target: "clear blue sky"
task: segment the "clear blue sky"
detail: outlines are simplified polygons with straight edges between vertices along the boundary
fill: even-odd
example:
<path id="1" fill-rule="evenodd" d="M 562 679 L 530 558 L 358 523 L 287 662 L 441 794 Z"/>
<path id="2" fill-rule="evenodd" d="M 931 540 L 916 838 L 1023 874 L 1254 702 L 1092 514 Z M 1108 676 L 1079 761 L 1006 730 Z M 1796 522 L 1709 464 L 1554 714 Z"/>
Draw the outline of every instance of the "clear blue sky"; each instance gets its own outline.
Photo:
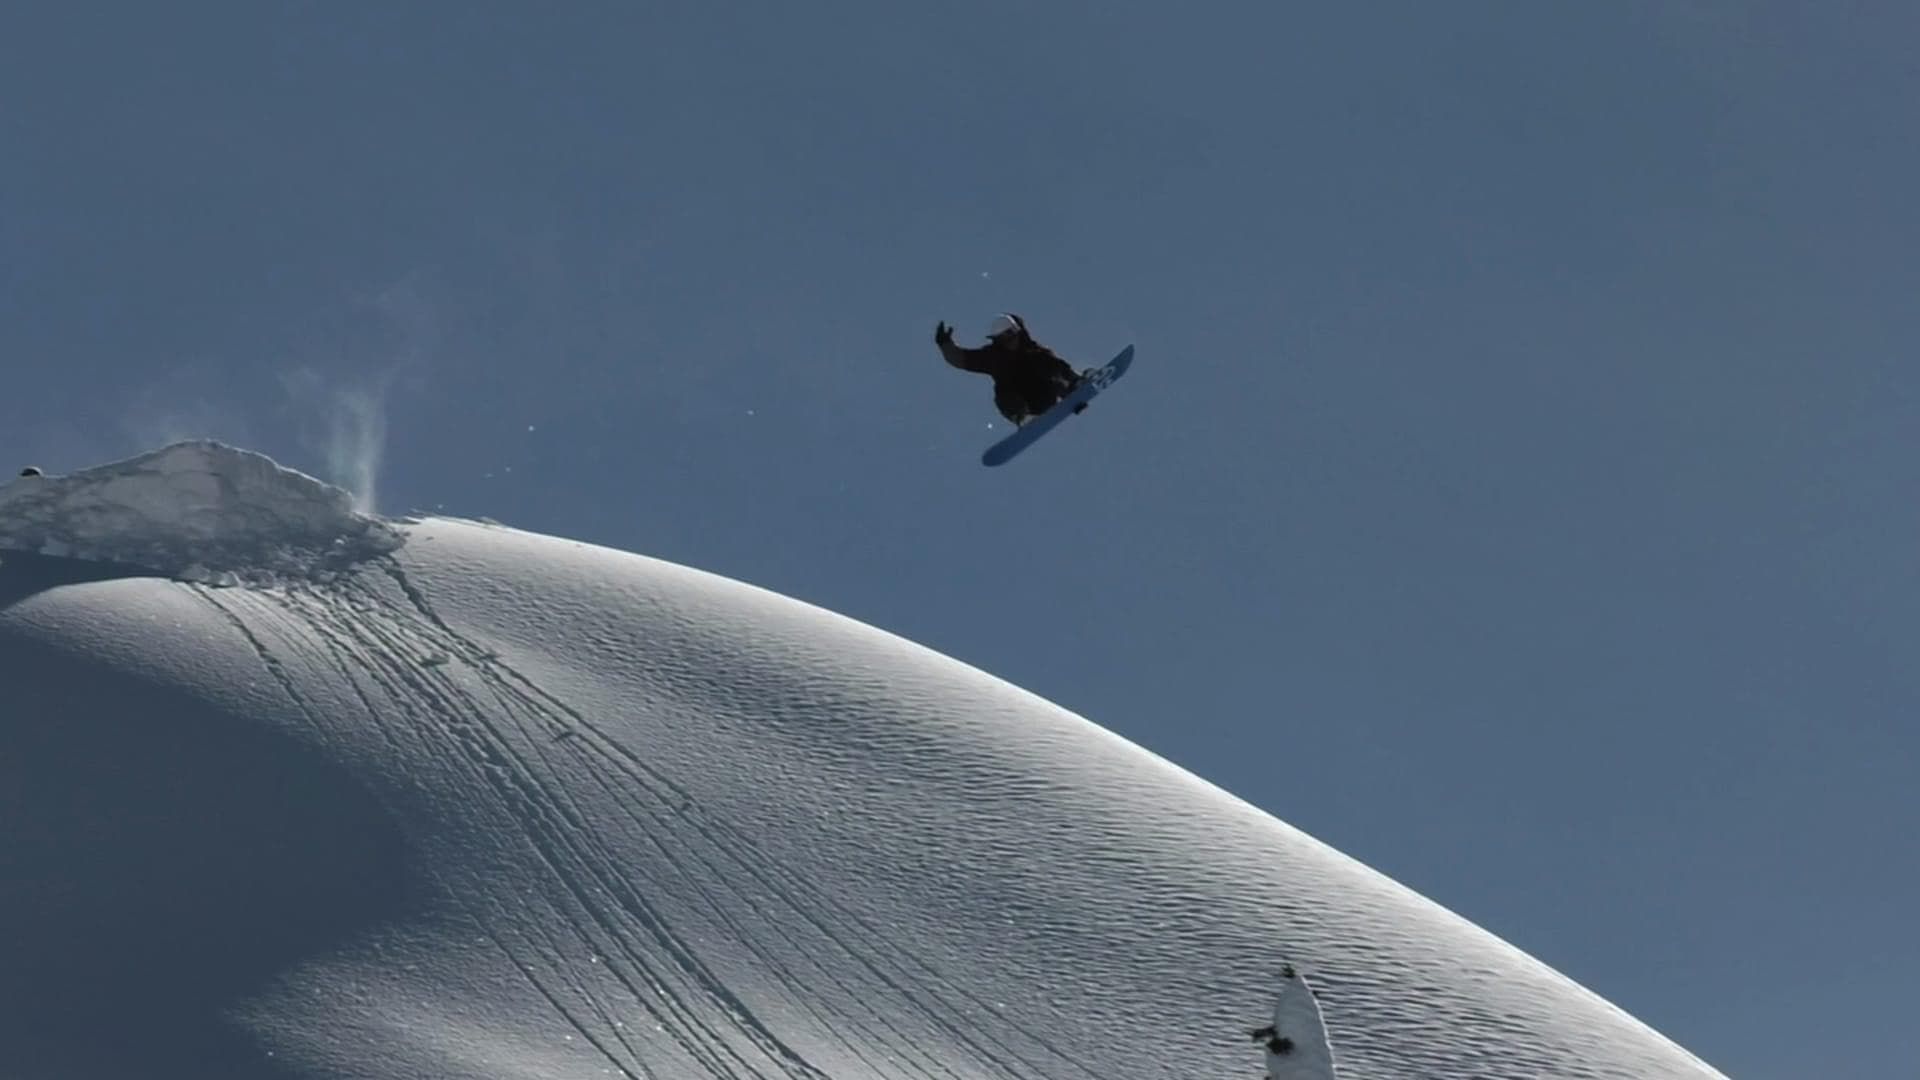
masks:
<path id="1" fill-rule="evenodd" d="M 1920 546 L 1920 142 L 1919 13 L 1906 3 L 1379 4 L 1375 5 L 978 3 L 943 11 L 895 3 L 560 5 L 266 3 L 13 10 L 0 20 L 0 460 L 64 471 L 190 435 L 214 435 L 347 480 L 324 447 L 340 400 L 380 402 L 379 509 L 441 509 L 645 552 L 745 579 L 873 622 L 1031 688 L 1177 761 L 1509 938 L 1741 1078 L 1910 1075 L 1920 1044 L 1909 1016 L 1919 960 Z M 1008 468 L 982 469 L 977 454 L 1001 432 L 985 380 L 944 368 L 930 338 L 942 318 L 970 341 L 1004 308 L 1084 365 L 1138 345 L 1126 382 Z"/>

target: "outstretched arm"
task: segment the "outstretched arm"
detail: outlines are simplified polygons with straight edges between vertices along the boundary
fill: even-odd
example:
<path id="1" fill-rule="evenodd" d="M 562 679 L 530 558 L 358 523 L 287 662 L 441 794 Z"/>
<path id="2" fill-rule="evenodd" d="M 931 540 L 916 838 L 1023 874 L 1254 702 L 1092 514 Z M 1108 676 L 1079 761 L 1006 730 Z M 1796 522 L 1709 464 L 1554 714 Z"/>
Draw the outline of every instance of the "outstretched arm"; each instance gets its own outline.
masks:
<path id="1" fill-rule="evenodd" d="M 986 350 L 961 347 L 954 342 L 952 330 L 943 320 L 937 326 L 934 339 L 943 357 L 948 364 L 960 370 L 977 373 L 990 373 L 985 354 Z"/>

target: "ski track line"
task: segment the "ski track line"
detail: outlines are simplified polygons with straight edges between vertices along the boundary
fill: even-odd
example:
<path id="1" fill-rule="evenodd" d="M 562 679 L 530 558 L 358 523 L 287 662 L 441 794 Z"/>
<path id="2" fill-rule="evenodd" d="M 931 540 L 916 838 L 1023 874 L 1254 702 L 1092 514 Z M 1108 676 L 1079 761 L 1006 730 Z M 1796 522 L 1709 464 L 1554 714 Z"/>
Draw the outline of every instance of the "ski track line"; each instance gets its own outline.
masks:
<path id="1" fill-rule="evenodd" d="M 509 679 L 522 689 L 502 688 L 526 699 L 526 705 L 566 730 L 588 733 L 599 753 L 619 759 L 612 763 L 645 788 L 663 787 L 675 797 L 667 801 L 676 814 L 704 836 L 713 850 L 730 853 L 738 865 L 774 892 L 792 909 L 890 990 L 916 1006 L 930 1025 L 943 1031 L 959 1045 L 971 1047 L 983 1062 L 1008 1076 L 1051 1077 L 1050 1073 L 1009 1045 L 979 1028 L 956 1024 L 947 1017 L 973 1013 L 992 1018 L 1029 1039 L 1038 1049 L 1057 1058 L 1068 1067 L 1093 1077 L 1102 1075 L 1060 1050 L 982 998 L 957 985 L 910 951 L 898 951 L 906 964 L 896 973 L 887 973 L 874 958 L 853 947 L 833 927 L 833 920 L 820 918 L 796 898 L 796 892 L 812 893 L 817 907 L 838 913 L 866 942 L 888 944 L 892 939 L 824 897 L 802 877 L 780 870 L 789 883 L 785 888 L 761 869 L 779 865 L 728 824 L 708 821 L 694 812 L 698 802 L 689 792 L 653 768 L 575 709 L 544 690 L 495 655 L 456 633 L 432 611 L 423 593 L 406 582 L 404 572 L 390 565 L 387 569 L 424 618 L 444 631 L 484 676 Z M 959 1003 L 921 1000 L 925 996 L 940 997 L 938 989 L 921 991 L 903 973 L 913 967 L 939 987 L 945 987 Z"/>
<path id="2" fill-rule="evenodd" d="M 690 900 L 790 991 L 788 996 L 872 1075 L 894 1075 L 856 1033 L 894 1050 L 888 1063 L 959 1080 L 976 1075 L 928 1049 L 889 1009 L 861 1008 L 878 991 L 911 1005 L 917 1020 L 1007 1080 L 1047 1080 L 1054 1075 L 995 1028 L 1075 1073 L 1102 1076 L 919 957 L 765 853 L 735 827 L 702 813 L 692 795 L 582 714 L 447 624 L 399 566 L 383 560 L 381 571 L 406 600 L 398 603 L 356 572 L 324 586 L 231 589 L 191 586 L 243 636 L 277 684 L 317 731 L 328 732 L 324 717 L 303 694 L 282 652 L 320 668 L 328 682 L 343 681 L 401 759 L 419 754 L 423 742 L 444 742 L 469 768 L 468 786 L 496 801 L 528 841 L 530 852 L 560 889 L 558 912 L 598 964 L 686 1057 L 716 1076 L 771 1080 L 766 1068 L 793 1080 L 832 1080 L 755 1016 L 636 886 L 566 786 L 547 779 L 562 773 L 556 753 L 576 759 L 669 873 L 671 890 Z M 536 926 L 547 960 L 532 963 L 493 920 L 511 914 L 481 915 L 483 932 L 573 1029 L 624 1077 L 654 1077 L 650 1053 L 577 976 L 579 960 L 521 895 L 519 924 Z M 853 1010 L 826 1012 L 794 963 L 818 973 Z M 577 1015 L 536 971 L 550 966 L 595 1015 L 596 1025 Z M 705 1016 L 723 1012 L 764 1061 L 751 1060 Z M 675 977 L 657 967 L 633 934 L 636 929 L 668 959 Z M 740 887 L 717 889 L 708 882 L 750 881 L 766 891 L 764 902 Z M 667 837 L 686 828 L 704 840 L 679 852 Z M 816 954 L 822 947 L 853 962 L 856 978 Z M 797 954 L 791 962 L 762 941 L 781 941 Z M 447 896 L 463 893 L 436 870 Z M 262 621 L 285 648 L 270 647 Z M 742 918 L 775 931 L 756 935 Z M 987 1022 L 970 1025 L 956 1019 L 970 1014 Z"/>
<path id="3" fill-rule="evenodd" d="M 792 998 L 829 1033 L 848 1025 L 868 1031 L 865 1022 L 854 1016 L 831 1017 L 813 1002 L 816 997 L 783 960 L 764 947 L 697 872 L 691 870 L 673 846 L 663 839 L 673 828 L 652 806 L 636 805 L 635 790 L 614 788 L 605 769 L 593 768 L 586 772 L 628 819 L 640 827 L 639 834 L 688 888 L 697 894 L 706 910 L 765 966 L 776 973 L 793 992 Z M 560 726 L 567 734 L 579 733 L 556 715 L 553 704 L 529 694 L 487 667 L 476 671 L 485 679 L 503 711 L 543 724 Z M 920 1041 L 892 1022 L 888 1012 L 869 1010 L 888 1030 L 882 1042 L 898 1047 L 910 1057 L 920 1056 L 929 1070 L 957 1077 L 950 1066 L 925 1050 Z M 813 967 L 856 1004 L 865 996 L 831 969 L 812 959 Z M 642 776 L 632 777 L 651 802 L 672 808 L 686 801 L 665 798 Z M 840 1045 L 875 1072 L 884 1072 L 859 1042 L 842 1039 Z M 725 879 L 720 868 L 707 853 L 707 845 L 688 845 L 688 849 L 711 875 Z M 742 892 L 727 894 L 777 930 L 784 924 L 769 917 Z M 547 741 L 534 743 L 542 759 L 551 762 Z M 493 667 L 511 671 L 483 650 L 473 649 L 474 654 L 490 657 Z M 753 861 L 732 857 L 744 868 L 752 870 Z M 685 819 L 685 812 L 676 812 L 673 817 Z"/>
<path id="4" fill-rule="evenodd" d="M 833 911 L 859 931 L 861 940 L 888 948 L 892 939 L 816 892 L 804 878 L 781 868 L 784 885 L 762 868 L 780 864 L 762 854 L 732 826 L 704 820 L 697 812 L 697 800 L 645 763 L 570 707 L 550 697 L 512 669 L 494 659 L 493 664 L 548 702 L 593 737 L 590 745 L 643 789 L 661 783 L 676 796 L 662 801 L 706 839 L 705 848 L 729 854 L 741 869 L 756 879 L 842 952 L 866 969 L 887 990 L 918 1007 L 926 1021 L 961 1045 L 971 1047 L 983 1062 L 1008 1077 L 1031 1076 L 1045 1078 L 1052 1075 L 997 1038 L 947 1020 L 948 1015 L 967 1015 L 969 1003 L 979 1015 L 989 1016 L 1029 1037 L 1037 1046 L 1093 1077 L 1098 1073 L 1059 1051 L 987 1002 L 950 982 L 924 961 L 903 949 L 899 954 L 966 1004 L 928 1003 L 923 996 L 939 996 L 938 990 L 918 990 L 901 969 L 889 974 L 870 953 L 853 947 L 832 920 L 814 914 L 814 908 Z M 815 904 L 801 903 L 798 892 L 813 893 Z"/>
<path id="5" fill-rule="evenodd" d="M 675 798 L 663 801 L 706 838 L 713 849 L 731 853 L 741 867 L 778 893 L 787 904 L 866 968 L 890 990 L 917 1005 L 929 1023 L 947 1032 L 958 1044 L 971 1046 L 984 1061 L 1010 1077 L 1020 1077 L 1023 1064 L 1032 1076 L 1045 1078 L 1051 1075 L 996 1038 L 992 1048 L 982 1044 L 976 1029 L 962 1027 L 945 1018 L 949 1015 L 967 1015 L 969 1004 L 979 1015 L 992 1017 L 1030 1039 L 1036 1046 L 1090 1077 L 1101 1074 L 1059 1050 L 981 998 L 950 982 L 922 959 L 903 949 L 901 955 L 909 965 L 949 990 L 965 1005 L 940 1003 L 936 1006 L 921 1000 L 922 993 L 900 975 L 884 973 L 872 958 L 852 947 L 832 929 L 831 920 L 819 919 L 794 897 L 794 891 L 815 892 L 803 878 L 791 874 L 786 889 L 762 872 L 761 867 L 777 865 L 728 824 L 703 821 L 693 812 L 698 800 L 599 728 L 578 711 L 548 693 L 487 650 L 453 632 L 431 609 L 422 593 L 407 583 L 402 589 L 429 622 L 444 630 L 483 675 L 510 679 L 524 689 L 511 691 L 527 699 L 527 704 L 566 730 L 591 734 L 596 749 L 619 760 L 612 762 L 643 788 L 665 787 Z M 868 942 L 889 942 L 889 938 L 851 912 L 840 912 Z M 839 906 L 816 895 L 820 907 L 833 911 Z M 390 566 L 387 573 L 404 582 L 404 573 Z M 739 850 L 756 856 L 743 858 Z"/>
<path id="6" fill-rule="evenodd" d="M 351 680 L 357 671 L 369 672 L 391 699 L 406 701 L 390 679 L 380 677 L 380 658 L 388 655 L 383 649 L 366 650 L 356 643 L 346 641 L 328 627 L 328 619 L 306 617 L 304 613 L 295 611 L 317 633 L 326 636 L 339 658 L 340 671 Z M 589 1002 L 637 1067 L 644 1069 L 642 1053 L 629 1039 L 623 1022 L 614 1018 L 599 998 L 576 980 L 574 991 Z M 500 948 L 550 1000 L 554 997 L 550 989 L 540 982 L 529 964 L 518 958 L 497 931 L 487 926 L 489 934 Z M 540 925 L 550 953 L 556 959 L 564 957 L 567 952 L 546 928 L 543 920 L 535 920 L 536 925 Z M 432 725 L 413 725 L 430 735 L 438 729 Z M 349 632 L 360 637 L 357 619 L 349 623 Z M 641 997 L 636 988 L 627 982 L 628 993 Z M 622 973 L 611 972 L 617 980 Z M 377 718 L 378 710 L 369 709 Z"/>
<path id="7" fill-rule="evenodd" d="M 708 846 L 730 854 L 739 867 L 760 877 L 755 863 L 766 863 L 768 859 L 743 842 L 732 830 L 721 832 L 696 819 L 689 812 L 695 800 L 689 793 L 610 738 L 569 705 L 559 700 L 495 657 L 492 652 L 474 644 L 447 626 L 430 607 L 420 592 L 405 581 L 405 575 L 395 567 L 388 567 L 388 575 L 395 578 L 424 619 L 444 632 L 449 640 L 439 643 L 471 662 L 476 672 L 493 682 L 500 701 L 510 709 L 518 705 L 571 734 L 579 734 L 584 730 L 595 737 L 599 754 L 663 805 L 668 805 L 674 815 L 699 832 L 708 843 L 703 846 L 691 846 L 696 852 Z M 832 930 L 828 921 L 814 916 L 771 880 L 762 879 L 770 890 L 777 890 L 792 908 L 845 953 L 875 973 L 884 987 L 917 1004 L 931 1026 L 944 1031 L 960 1045 L 973 1044 L 980 1058 L 1008 1076 L 1021 1076 L 1020 1068 L 1011 1067 L 1007 1060 L 1009 1047 L 998 1047 L 1000 1054 L 977 1044 L 968 1030 L 947 1021 L 939 1009 L 928 1007 L 900 983 L 899 978 L 879 972 L 871 961 Z M 667 830 L 658 819 L 654 822 L 637 822 L 637 824 L 653 824 L 653 828 L 643 828 L 643 833 L 656 848 L 690 880 L 697 880 L 659 839 L 659 833 Z M 920 1047 L 920 1043 L 887 1019 L 883 1020 L 903 1037 L 896 1044 L 911 1057 L 924 1057 L 936 1063 L 939 1070 L 953 1074 L 951 1066 L 932 1058 Z M 768 955 L 736 921 L 719 910 L 717 914 L 741 934 L 741 940 L 760 957 Z M 635 814 L 629 798 L 615 799 L 631 816 Z M 592 771 L 604 787 L 607 782 L 601 771 Z M 720 907 L 708 891 L 709 909 Z M 657 788 L 666 788 L 673 798 L 664 798 Z M 811 995 L 798 994 L 802 1002 Z M 882 935 L 868 940 L 885 940 Z M 1034 1071 L 1035 1076 L 1044 1076 L 1044 1072 Z M 746 898 L 735 894 L 742 902 Z"/>
<path id="8" fill-rule="evenodd" d="M 653 1014 L 657 1028 L 677 1042 L 686 1055 L 720 1076 L 734 1074 L 727 1061 L 758 1075 L 674 990 L 670 980 L 627 940 L 623 927 L 596 904 L 575 865 L 589 862 L 567 839 L 580 830 L 553 828 L 546 806 L 550 796 L 505 738 L 486 723 L 484 710 L 445 692 L 447 681 L 420 667 L 420 657 L 435 643 L 385 629 L 392 613 L 374 597 L 375 604 L 350 604 L 356 614 L 342 621 L 346 632 L 363 640 L 369 663 L 385 671 L 391 695 L 425 723 L 436 724 L 465 748 L 488 787 L 500 798 L 541 864 L 565 889 L 574 911 L 561 910 L 578 939 L 595 955 L 618 956 L 634 971 L 630 974 L 611 962 L 605 968 L 640 1006 Z M 340 616 L 324 598 L 315 611 L 310 597 L 302 616 L 315 623 Z M 543 919 L 527 920 L 541 928 L 557 967 L 570 952 L 553 938 Z M 592 994 L 576 984 L 576 990 L 593 1001 Z"/>
<path id="9" fill-rule="evenodd" d="M 646 970 L 670 1017 L 697 1034 L 698 1057 L 708 1058 L 716 1052 L 753 1076 L 764 1075 L 761 1068 L 740 1054 L 722 1032 L 705 1022 L 703 1011 L 692 1007 L 624 936 L 624 925 L 609 912 L 623 913 L 640 923 L 709 1005 L 734 1017 L 736 1029 L 764 1055 L 805 1077 L 824 1076 L 766 1028 L 701 961 L 658 910 L 635 893 L 609 862 L 610 853 L 592 850 L 595 831 L 588 828 L 567 799 L 550 786 L 508 733 L 494 726 L 492 711 L 471 696 L 442 665 L 422 669 L 417 662 L 390 664 L 390 673 L 429 705 L 429 712 L 463 729 L 469 739 L 480 743 L 481 763 L 507 781 L 500 793 L 517 807 L 516 816 L 555 879 L 571 894 L 573 903 L 617 949 L 600 949 L 611 956 L 618 954 L 637 969 Z M 454 643 L 437 639 L 438 620 L 425 627 L 373 593 L 365 591 L 358 598 L 354 629 L 370 638 L 376 655 L 404 656 L 430 646 L 432 652 Z M 589 943 L 596 936 L 576 920 L 576 932 Z M 626 903 L 600 904 L 598 895 L 616 896 Z M 733 1073 L 719 1060 L 705 1061 L 718 1072 Z"/>
<path id="10" fill-rule="evenodd" d="M 292 616 L 293 641 L 304 635 L 319 639 L 323 648 L 336 655 L 335 664 L 346 671 L 351 682 L 354 673 L 364 673 L 393 700 L 399 711 L 416 714 L 413 703 L 382 673 L 380 656 L 351 647 L 352 626 L 344 638 L 296 607 L 292 594 L 251 590 L 240 595 L 241 602 L 265 600 Z M 624 1076 L 636 1075 L 534 972 L 534 968 L 507 943 L 506 936 L 481 912 L 482 930 L 578 1034 Z M 235 606 L 215 597 L 210 589 L 194 585 L 206 601 L 222 613 L 253 644 L 262 661 L 318 732 L 325 736 L 334 734 L 323 720 L 317 716 L 285 672 L 285 662 L 265 644 L 264 639 L 234 610 Z M 355 691 L 383 730 L 383 737 L 392 745 L 395 741 L 383 713 L 356 684 Z M 447 896 L 461 896 L 465 892 L 439 870 L 431 867 L 427 871 Z M 407 728 L 411 734 L 431 735 L 432 725 L 413 724 Z M 270 609 L 257 612 L 270 624 L 280 621 Z M 298 654 L 304 649 L 290 641 L 290 652 Z M 359 663 L 349 664 L 346 657 L 353 656 Z"/>
<path id="11" fill-rule="evenodd" d="M 849 1015 L 833 1017 L 815 1003 L 817 984 L 806 982 L 786 961 L 761 944 L 758 937 L 727 906 L 724 899 L 676 854 L 673 846 L 661 839 L 672 828 L 653 808 L 632 806 L 628 790 L 616 789 L 603 769 L 590 769 L 589 774 L 665 862 L 669 863 L 697 894 L 710 914 L 790 991 L 791 999 L 810 1015 L 825 1033 L 836 1036 L 841 1028 L 855 1029 L 877 1037 L 882 1044 L 898 1047 L 909 1056 L 921 1057 L 927 1070 L 944 1073 L 956 1080 L 964 1080 L 946 1063 L 923 1048 L 922 1043 L 892 1021 L 891 1013 L 869 1009 L 869 1016 L 885 1028 L 882 1032 L 869 1026 L 869 1020 Z M 865 1003 L 867 995 L 796 942 L 803 963 L 808 963 L 824 983 L 831 985 L 851 1005 Z M 839 1043 L 876 1075 L 886 1074 L 860 1042 L 842 1038 Z M 780 933 L 784 925 L 777 917 L 770 917 L 744 893 L 731 893 L 768 928 Z M 694 845 L 692 855 L 711 876 L 725 880 L 725 873 L 703 849 Z"/>

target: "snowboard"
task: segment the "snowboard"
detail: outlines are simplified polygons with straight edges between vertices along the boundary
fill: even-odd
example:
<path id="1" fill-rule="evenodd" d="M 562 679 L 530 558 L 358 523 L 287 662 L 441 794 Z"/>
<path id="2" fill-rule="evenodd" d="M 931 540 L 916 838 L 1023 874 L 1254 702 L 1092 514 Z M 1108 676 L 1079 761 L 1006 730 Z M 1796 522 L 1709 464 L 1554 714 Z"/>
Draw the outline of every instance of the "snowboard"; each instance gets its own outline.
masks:
<path id="1" fill-rule="evenodd" d="M 1090 370 L 1076 388 L 1049 409 L 988 448 L 982 455 L 982 464 L 991 467 L 1006 463 L 1074 413 L 1077 407 L 1093 399 L 1125 374 L 1133 360 L 1134 346 L 1128 345 L 1104 366 Z"/>

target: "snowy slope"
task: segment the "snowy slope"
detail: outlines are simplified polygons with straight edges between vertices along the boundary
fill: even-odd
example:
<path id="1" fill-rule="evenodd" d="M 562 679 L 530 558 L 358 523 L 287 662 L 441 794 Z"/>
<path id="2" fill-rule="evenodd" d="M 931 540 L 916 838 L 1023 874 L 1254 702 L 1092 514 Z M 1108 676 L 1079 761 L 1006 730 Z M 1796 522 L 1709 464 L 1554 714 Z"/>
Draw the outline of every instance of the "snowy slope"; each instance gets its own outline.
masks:
<path id="1" fill-rule="evenodd" d="M 204 442 L 72 476 L 14 480 L 0 499 L 0 935 L 0 1044 L 22 1077 L 363 1077 L 1162 1078 L 1259 1077 L 1267 1054 L 1247 1033 L 1281 1015 L 1284 962 L 1309 975 L 1342 1078 L 1714 1077 L 1717 1073 L 1644 1026 L 1492 936 L 1252 807 L 1091 724 L 990 676 L 854 621 L 739 583 L 635 555 L 466 521 L 363 519 L 338 492 L 255 456 Z"/>

